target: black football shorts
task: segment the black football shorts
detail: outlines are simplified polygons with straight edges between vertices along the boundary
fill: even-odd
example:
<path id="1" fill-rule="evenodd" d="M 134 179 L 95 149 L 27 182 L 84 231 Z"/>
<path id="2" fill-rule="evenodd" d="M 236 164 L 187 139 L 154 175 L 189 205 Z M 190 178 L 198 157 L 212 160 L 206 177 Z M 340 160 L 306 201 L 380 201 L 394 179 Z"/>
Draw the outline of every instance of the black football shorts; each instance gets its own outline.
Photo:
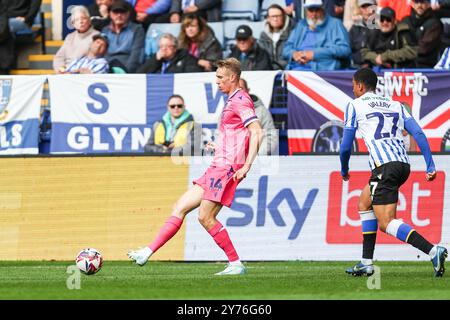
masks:
<path id="1" fill-rule="evenodd" d="M 370 178 L 369 182 L 373 205 L 383 205 L 397 203 L 398 199 L 398 190 L 402 184 L 404 184 L 408 178 L 410 173 L 410 165 L 399 161 L 395 161 L 386 163 L 374 169 Z"/>

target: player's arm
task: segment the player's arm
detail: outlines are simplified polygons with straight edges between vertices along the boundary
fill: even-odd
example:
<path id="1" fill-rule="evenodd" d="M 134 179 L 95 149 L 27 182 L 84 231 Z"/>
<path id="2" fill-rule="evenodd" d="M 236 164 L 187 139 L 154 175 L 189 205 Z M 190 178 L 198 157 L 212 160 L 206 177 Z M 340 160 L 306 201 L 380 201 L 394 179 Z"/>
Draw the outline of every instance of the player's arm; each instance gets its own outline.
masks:
<path id="1" fill-rule="evenodd" d="M 349 162 L 351 154 L 351 150 L 353 142 L 355 137 L 357 125 L 356 116 L 356 111 L 352 103 L 349 103 L 346 108 L 344 122 L 344 126 L 343 139 L 340 148 L 341 175 L 342 175 L 344 181 L 347 181 L 349 178 Z"/>
<path id="2" fill-rule="evenodd" d="M 249 151 L 243 167 L 236 171 L 233 176 L 233 180 L 240 179 L 244 178 L 251 167 L 258 153 L 263 137 L 263 132 L 259 120 L 250 123 L 247 127 L 250 133 L 249 147 Z"/>
<path id="3" fill-rule="evenodd" d="M 341 175 L 346 182 L 349 178 L 349 162 L 351 154 L 352 145 L 355 137 L 356 132 L 356 128 L 350 128 L 346 127 L 344 128 L 343 139 L 340 148 Z"/>
<path id="4" fill-rule="evenodd" d="M 404 126 L 408 133 L 413 136 L 419 147 L 424 157 L 426 164 L 426 168 L 427 174 L 426 179 L 430 181 L 434 180 L 436 176 L 436 170 L 431 151 L 428 141 L 423 131 L 413 117 L 408 117 L 410 118 L 405 119 Z"/>

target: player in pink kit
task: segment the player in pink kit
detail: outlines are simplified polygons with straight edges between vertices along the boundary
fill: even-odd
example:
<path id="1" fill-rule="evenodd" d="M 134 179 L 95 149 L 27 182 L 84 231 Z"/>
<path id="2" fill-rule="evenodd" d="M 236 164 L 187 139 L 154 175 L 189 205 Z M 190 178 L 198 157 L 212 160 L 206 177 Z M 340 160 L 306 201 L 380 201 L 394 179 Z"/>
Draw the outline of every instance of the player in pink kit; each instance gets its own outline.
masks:
<path id="1" fill-rule="evenodd" d="M 217 143 L 208 142 L 208 147 L 214 149 L 215 153 L 213 161 L 202 177 L 193 181 L 193 187 L 183 194 L 175 204 L 171 215 L 159 232 L 155 240 L 147 246 L 141 249 L 129 252 L 128 256 L 139 265 L 144 265 L 150 257 L 154 253 L 178 232 L 186 215 L 193 210 L 199 207 L 199 221 L 228 257 L 229 263 L 225 269 L 215 275 L 232 275 L 243 274 L 247 271 L 240 260 L 226 229 L 216 218 L 223 205 L 230 207 L 233 200 L 236 188 L 249 171 L 253 162 L 257 155 L 262 138 L 262 130 L 254 109 L 252 100 L 248 94 L 239 87 L 239 82 L 241 71 L 240 63 L 236 58 L 217 61 L 216 82 L 220 91 L 228 95 L 228 99 L 221 116 Z"/>

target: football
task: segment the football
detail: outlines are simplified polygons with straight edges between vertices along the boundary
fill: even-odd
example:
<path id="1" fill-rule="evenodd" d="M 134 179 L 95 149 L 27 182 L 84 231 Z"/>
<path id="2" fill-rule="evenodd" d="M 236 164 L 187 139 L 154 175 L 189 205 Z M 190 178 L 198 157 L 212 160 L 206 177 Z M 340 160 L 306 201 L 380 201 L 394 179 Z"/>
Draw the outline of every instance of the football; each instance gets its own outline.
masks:
<path id="1" fill-rule="evenodd" d="M 103 259 L 101 254 L 98 250 L 91 248 L 82 249 L 78 254 L 76 258 L 76 264 L 79 269 L 85 274 L 90 275 L 97 273 L 101 268 L 103 264 Z"/>

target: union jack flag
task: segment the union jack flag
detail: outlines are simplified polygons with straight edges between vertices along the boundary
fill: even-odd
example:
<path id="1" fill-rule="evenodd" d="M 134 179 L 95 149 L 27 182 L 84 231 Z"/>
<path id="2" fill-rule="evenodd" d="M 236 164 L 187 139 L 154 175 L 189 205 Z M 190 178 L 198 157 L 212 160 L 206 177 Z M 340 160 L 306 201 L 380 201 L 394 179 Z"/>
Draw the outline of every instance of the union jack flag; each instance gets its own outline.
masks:
<path id="1" fill-rule="evenodd" d="M 342 135 L 339 126 L 343 122 L 345 109 L 348 103 L 354 99 L 352 88 L 352 78 L 354 71 L 324 72 L 298 71 L 292 71 L 287 73 L 288 101 L 288 132 L 289 154 L 305 152 L 314 152 L 327 151 L 338 152 Z M 448 87 L 450 80 L 450 72 L 410 72 L 386 71 L 378 74 L 378 84 L 376 93 L 404 103 L 411 109 L 411 114 L 423 129 L 433 152 L 443 151 L 443 139 L 450 127 L 450 93 Z M 357 133 L 356 138 L 356 149 L 361 152 L 368 152 L 363 140 Z M 413 145 L 410 151 L 416 151 Z"/>

